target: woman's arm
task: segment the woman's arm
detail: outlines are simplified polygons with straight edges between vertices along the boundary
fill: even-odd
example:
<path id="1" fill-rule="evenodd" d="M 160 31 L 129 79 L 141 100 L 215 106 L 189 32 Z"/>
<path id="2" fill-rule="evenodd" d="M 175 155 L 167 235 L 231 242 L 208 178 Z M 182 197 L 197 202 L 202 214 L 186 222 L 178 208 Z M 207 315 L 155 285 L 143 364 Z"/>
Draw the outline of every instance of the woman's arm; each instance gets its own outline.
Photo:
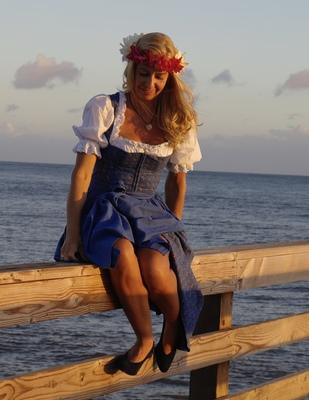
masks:
<path id="1" fill-rule="evenodd" d="M 165 187 L 165 195 L 166 203 L 173 213 L 180 219 L 182 218 L 184 204 L 185 200 L 186 190 L 186 173 L 181 172 L 177 173 L 169 172 L 166 180 Z"/>
<path id="2" fill-rule="evenodd" d="M 96 160 L 96 156 L 92 154 L 77 153 L 76 162 L 71 178 L 71 184 L 67 200 L 67 216 L 66 237 L 63 245 L 61 249 L 61 257 L 65 260 L 74 260 L 81 244 L 80 233 L 80 217 L 83 206 L 85 202 L 93 171 Z"/>

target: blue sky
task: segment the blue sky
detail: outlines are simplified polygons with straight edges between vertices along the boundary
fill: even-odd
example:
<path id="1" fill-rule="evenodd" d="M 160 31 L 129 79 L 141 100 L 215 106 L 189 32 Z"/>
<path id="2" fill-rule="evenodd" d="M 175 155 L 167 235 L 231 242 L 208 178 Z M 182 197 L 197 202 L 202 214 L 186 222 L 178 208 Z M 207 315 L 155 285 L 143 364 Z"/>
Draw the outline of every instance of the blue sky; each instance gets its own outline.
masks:
<path id="1" fill-rule="evenodd" d="M 204 157 L 196 167 L 205 170 L 298 174 L 309 175 L 308 149 L 309 143 L 309 53 L 306 48 L 309 35 L 309 4 L 308 0 L 214 1 L 129 1 L 29 0 L 23 2 L 15 0 L 1 1 L 0 30 L 1 65 L 0 76 L 0 160 L 72 163 L 75 155 L 70 151 L 75 141 L 71 126 L 80 122 L 82 107 L 90 97 L 98 93 L 111 93 L 121 88 L 123 67 L 119 47 L 122 38 L 135 32 L 161 31 L 169 34 L 190 63 L 187 76 L 194 89 L 201 125 L 199 135 Z"/>

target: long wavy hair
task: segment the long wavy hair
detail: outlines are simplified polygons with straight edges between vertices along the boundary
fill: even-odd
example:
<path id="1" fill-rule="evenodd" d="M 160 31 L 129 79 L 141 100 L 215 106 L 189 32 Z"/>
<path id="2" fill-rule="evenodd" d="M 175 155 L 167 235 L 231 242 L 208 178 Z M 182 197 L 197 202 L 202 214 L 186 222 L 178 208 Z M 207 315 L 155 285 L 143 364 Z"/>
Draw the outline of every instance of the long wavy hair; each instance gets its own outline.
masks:
<path id="1" fill-rule="evenodd" d="M 185 139 L 187 133 L 197 125 L 197 115 L 193 105 L 193 95 L 191 90 L 181 78 L 181 73 L 170 73 L 163 91 L 159 95 L 157 104 L 156 115 L 158 125 L 166 134 L 166 140 L 174 147 Z M 145 51 L 149 50 L 155 54 L 159 55 L 163 55 L 169 58 L 177 56 L 178 51 L 170 37 L 163 33 L 156 32 L 143 35 L 137 42 L 136 45 L 140 50 Z M 135 73 L 137 64 L 129 60 L 125 69 L 123 79 L 123 88 L 125 92 L 129 92 L 133 90 L 134 86 Z"/>

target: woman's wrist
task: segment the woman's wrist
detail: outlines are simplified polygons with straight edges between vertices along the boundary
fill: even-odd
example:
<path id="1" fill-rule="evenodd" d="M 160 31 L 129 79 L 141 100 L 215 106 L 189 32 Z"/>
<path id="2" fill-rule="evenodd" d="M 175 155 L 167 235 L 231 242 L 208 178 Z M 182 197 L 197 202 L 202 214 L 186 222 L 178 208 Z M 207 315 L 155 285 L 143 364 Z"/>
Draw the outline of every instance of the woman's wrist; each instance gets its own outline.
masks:
<path id="1" fill-rule="evenodd" d="M 70 228 L 67 227 L 66 233 L 66 237 L 67 241 L 74 242 L 80 242 L 80 235 L 79 230 Z"/>

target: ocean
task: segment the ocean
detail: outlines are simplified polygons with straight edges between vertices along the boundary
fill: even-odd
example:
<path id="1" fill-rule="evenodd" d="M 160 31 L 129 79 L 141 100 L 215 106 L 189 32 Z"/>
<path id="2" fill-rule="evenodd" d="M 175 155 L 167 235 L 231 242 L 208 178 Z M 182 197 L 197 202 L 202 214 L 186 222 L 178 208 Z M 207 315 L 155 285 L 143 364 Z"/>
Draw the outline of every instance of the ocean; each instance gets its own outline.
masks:
<path id="1" fill-rule="evenodd" d="M 184 221 L 191 246 L 196 250 L 244 244 L 277 243 L 309 240 L 309 176 L 293 176 L 193 171 L 188 174 L 188 189 L 184 217 Z M 52 261 L 54 249 L 65 224 L 65 205 L 72 166 L 65 165 L 0 162 L 0 265 Z M 121 310 L 100 314 L 92 314 L 71 318 L 45 322 L 29 326 L 0 329 L 0 377 L 6 377 L 80 360 L 101 354 L 118 353 L 128 348 L 128 342 L 133 342 L 134 335 Z M 309 282 L 299 282 L 292 284 L 256 289 L 234 295 L 233 326 L 272 319 L 290 314 L 308 311 L 309 295 Z M 309 340 L 301 343 L 239 359 L 231 364 L 230 388 L 233 392 L 309 367 Z M 103 399 L 113 400 L 136 399 L 154 400 L 163 399 L 186 399 L 189 392 L 189 373 L 109 395 Z M 155 334 L 159 336 L 162 318 L 154 315 L 153 320 Z M 159 191 L 163 193 L 163 179 Z"/>

